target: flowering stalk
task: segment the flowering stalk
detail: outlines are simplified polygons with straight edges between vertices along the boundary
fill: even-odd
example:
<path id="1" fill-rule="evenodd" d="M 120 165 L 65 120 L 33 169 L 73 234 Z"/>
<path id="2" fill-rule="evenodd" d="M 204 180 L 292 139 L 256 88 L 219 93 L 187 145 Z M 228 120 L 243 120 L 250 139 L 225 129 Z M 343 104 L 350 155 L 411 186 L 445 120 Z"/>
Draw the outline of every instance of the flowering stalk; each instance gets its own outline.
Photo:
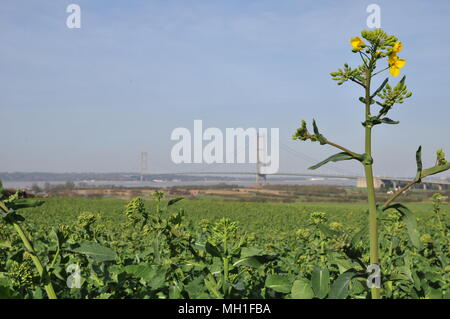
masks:
<path id="1" fill-rule="evenodd" d="M 400 69 L 406 65 L 406 60 L 398 57 L 398 53 L 402 50 L 403 45 L 395 36 L 389 35 L 380 29 L 370 31 L 362 31 L 361 36 L 368 41 L 368 45 L 359 37 L 352 38 L 350 42 L 353 53 L 358 53 L 363 63 L 355 68 L 351 68 L 348 64 L 344 64 L 344 68 L 330 74 L 339 86 L 348 80 L 356 83 L 364 88 L 364 97 L 360 97 L 359 101 L 363 103 L 365 108 L 365 120 L 362 124 L 365 128 L 365 144 L 364 153 L 359 154 L 335 143 L 331 142 L 320 133 L 315 121 L 313 119 L 313 129 L 314 133 L 310 133 L 307 128 L 307 124 L 304 120 L 293 136 L 294 140 L 318 142 L 322 145 L 330 145 L 343 151 L 333 155 L 319 163 L 309 168 L 316 169 L 328 163 L 346 160 L 356 160 L 362 163 L 365 174 L 369 211 L 370 265 L 379 265 L 378 229 L 377 218 L 378 213 L 390 209 L 396 209 L 407 222 L 408 233 L 414 246 L 419 247 L 418 232 L 416 226 L 416 219 L 404 205 L 392 202 L 414 184 L 421 182 L 422 178 L 450 169 L 450 163 L 445 160 L 445 156 L 442 150 L 438 150 L 436 164 L 432 168 L 422 169 L 421 152 L 421 146 L 416 153 L 417 171 L 416 178 L 398 191 L 383 205 L 377 205 L 376 201 L 373 172 L 372 145 L 372 130 L 374 126 L 381 124 L 396 124 L 400 122 L 385 117 L 395 104 L 401 104 L 413 94 L 406 89 L 405 76 L 393 87 L 389 83 L 388 77 L 371 93 L 372 81 L 376 75 L 388 70 L 391 76 L 396 77 L 400 74 Z M 371 287 L 372 298 L 377 299 L 381 298 L 380 287 Z M 387 66 L 378 71 L 376 70 L 377 62 L 387 58 Z M 375 103 L 379 107 L 378 114 L 373 116 L 371 110 Z"/>
<path id="2" fill-rule="evenodd" d="M 376 201 L 372 166 L 374 161 L 368 161 L 364 166 L 365 176 L 366 180 L 369 209 L 369 223 L 370 257 L 370 265 L 378 265 L 379 257 L 378 232 L 377 213 Z M 367 123 L 371 118 L 371 112 L 370 108 L 371 104 L 370 91 L 372 76 L 370 67 L 367 68 L 365 90 L 365 119 Z M 367 157 L 372 158 L 372 149 L 371 145 L 372 137 L 372 125 L 367 124 L 365 127 L 365 153 Z M 380 292 L 378 287 L 372 287 L 372 299 L 380 299 Z M 372 59 L 369 65 L 373 63 Z"/>

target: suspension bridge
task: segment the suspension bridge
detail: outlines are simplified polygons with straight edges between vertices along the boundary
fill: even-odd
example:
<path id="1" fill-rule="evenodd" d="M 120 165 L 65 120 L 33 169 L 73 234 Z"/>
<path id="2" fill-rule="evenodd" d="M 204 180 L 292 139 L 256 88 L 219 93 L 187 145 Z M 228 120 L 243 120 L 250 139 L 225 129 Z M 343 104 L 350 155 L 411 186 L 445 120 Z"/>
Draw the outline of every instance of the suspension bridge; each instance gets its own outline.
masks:
<path id="1" fill-rule="evenodd" d="M 261 168 L 263 165 L 260 156 L 257 156 L 257 161 L 255 166 L 255 170 L 250 169 L 241 171 L 236 170 L 234 171 L 222 171 L 214 169 L 210 170 L 205 169 L 205 165 L 201 166 L 201 170 L 181 171 L 173 172 L 170 174 L 190 176 L 200 175 L 207 176 L 255 176 L 255 185 L 262 186 L 268 183 L 268 176 L 287 177 L 316 178 L 332 179 L 354 180 L 357 187 L 366 188 L 366 182 L 365 177 L 356 175 L 340 167 L 338 167 L 332 163 L 328 163 L 326 167 L 326 171 L 333 171 L 333 173 L 297 172 L 292 172 L 282 171 L 272 174 L 263 174 Z M 374 184 L 375 188 L 391 188 L 396 189 L 405 185 L 410 182 L 412 178 L 381 176 L 374 176 Z M 298 160 L 312 165 L 320 161 L 308 155 L 304 154 L 284 143 L 280 143 L 280 150 Z M 416 188 L 444 190 L 442 189 L 450 189 L 450 181 L 429 179 L 425 179 L 421 183 L 414 186 Z M 148 167 L 148 153 L 141 153 L 141 168 L 140 177 L 142 181 L 147 173 Z M 257 150 L 257 154 L 259 154 L 260 147 L 258 141 Z M 224 164 L 215 164 L 216 167 Z"/>

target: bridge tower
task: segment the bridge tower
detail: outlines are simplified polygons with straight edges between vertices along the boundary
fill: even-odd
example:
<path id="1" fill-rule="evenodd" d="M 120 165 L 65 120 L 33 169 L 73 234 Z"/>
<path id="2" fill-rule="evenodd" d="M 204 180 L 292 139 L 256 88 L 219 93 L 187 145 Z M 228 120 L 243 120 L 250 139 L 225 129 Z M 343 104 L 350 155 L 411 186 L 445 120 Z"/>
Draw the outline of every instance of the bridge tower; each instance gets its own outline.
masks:
<path id="1" fill-rule="evenodd" d="M 261 173 L 262 161 L 262 157 L 266 155 L 267 154 L 266 150 L 267 144 L 266 145 L 265 135 L 258 132 L 256 142 L 257 142 L 256 153 L 257 162 L 256 163 L 256 185 L 258 186 L 262 186 L 266 184 L 267 183 L 266 174 Z"/>
<path id="2" fill-rule="evenodd" d="M 144 175 L 148 173 L 148 153 L 146 152 L 141 152 L 140 161 L 140 181 L 142 182 L 144 179 Z"/>

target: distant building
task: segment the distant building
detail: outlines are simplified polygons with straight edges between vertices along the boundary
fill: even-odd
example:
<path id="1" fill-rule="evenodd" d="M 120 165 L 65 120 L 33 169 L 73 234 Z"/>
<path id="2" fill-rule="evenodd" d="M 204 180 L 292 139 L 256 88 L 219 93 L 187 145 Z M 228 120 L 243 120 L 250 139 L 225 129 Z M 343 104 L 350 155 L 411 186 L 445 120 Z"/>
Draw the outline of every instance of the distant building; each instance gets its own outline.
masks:
<path id="1" fill-rule="evenodd" d="M 361 188 L 365 188 L 367 187 L 366 180 L 364 177 L 358 177 L 357 182 L 357 187 Z M 379 188 L 383 186 L 384 183 L 379 179 L 378 178 L 374 178 L 374 186 L 375 188 Z"/>
<path id="2" fill-rule="evenodd" d="M 190 190 L 189 192 L 191 196 L 197 196 L 198 195 L 200 191 L 198 190 Z"/>
<path id="3" fill-rule="evenodd" d="M 379 177 L 374 177 L 374 187 L 377 189 L 381 188 L 392 189 L 398 189 L 404 186 L 410 182 L 410 180 L 402 179 L 398 179 Z M 417 184 L 412 187 L 415 188 L 421 188 L 425 190 L 429 189 L 436 190 L 450 189 L 450 183 L 446 182 L 442 182 L 442 183 L 434 181 L 422 181 L 422 183 Z M 362 188 L 366 188 L 367 186 L 365 177 L 358 177 L 356 186 Z"/>

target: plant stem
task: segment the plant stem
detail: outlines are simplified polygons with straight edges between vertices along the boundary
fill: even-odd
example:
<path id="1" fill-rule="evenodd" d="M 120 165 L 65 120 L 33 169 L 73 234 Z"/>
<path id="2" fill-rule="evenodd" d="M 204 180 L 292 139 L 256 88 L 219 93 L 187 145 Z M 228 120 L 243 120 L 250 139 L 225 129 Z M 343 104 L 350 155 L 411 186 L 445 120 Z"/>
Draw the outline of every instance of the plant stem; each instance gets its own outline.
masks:
<path id="1" fill-rule="evenodd" d="M 228 292 L 228 284 L 229 266 L 229 261 L 228 257 L 224 257 L 223 259 L 224 267 L 224 295 L 227 296 Z"/>
<path id="2" fill-rule="evenodd" d="M 228 248 L 227 244 L 228 246 L 227 239 L 228 235 L 229 234 L 225 233 L 224 238 L 224 254 L 223 261 L 224 273 L 223 292 L 225 297 L 227 297 L 228 293 L 228 283 L 229 267 Z"/>
<path id="3" fill-rule="evenodd" d="M 13 226 L 19 235 L 24 244 L 26 248 L 30 253 L 33 261 L 37 269 L 40 276 L 44 281 L 48 281 L 44 286 L 45 289 L 50 300 L 51 299 L 57 299 L 57 297 L 51 282 L 50 282 L 48 274 L 46 270 L 43 266 L 32 245 L 28 238 L 19 224 L 13 222 Z"/>
<path id="4" fill-rule="evenodd" d="M 356 83 L 365 88 L 365 85 L 359 81 L 353 78 L 350 78 L 350 80 Z"/>
<path id="5" fill-rule="evenodd" d="M 20 225 L 15 222 L 11 223 L 16 231 L 30 254 L 33 261 L 37 269 L 40 276 L 43 280 L 49 280 L 44 286 L 45 289 L 50 300 L 51 299 L 57 299 L 57 297 L 53 287 L 46 269 L 43 266 L 39 258 L 36 253 L 32 244 L 23 230 Z M 6 214 L 8 211 L 8 209 L 4 203 L 0 201 L 0 207 Z"/>
<path id="6" fill-rule="evenodd" d="M 408 189 L 415 184 L 418 183 L 418 180 L 413 180 L 410 182 L 402 188 L 400 189 L 390 198 L 383 204 L 382 209 L 384 209 L 390 205 L 393 201 Z"/>
<path id="7" fill-rule="evenodd" d="M 386 68 L 379 71 L 373 74 L 372 77 L 390 68 L 388 67 L 390 66 L 386 67 Z"/>
<path id="8" fill-rule="evenodd" d="M 363 62 L 368 69 L 368 67 L 367 63 L 363 56 L 363 53 L 365 57 L 369 60 L 368 56 L 364 53 L 360 51 L 359 52 L 359 53 Z"/>
<path id="9" fill-rule="evenodd" d="M 379 256 L 378 249 L 378 236 L 377 213 L 375 193 L 373 176 L 372 163 L 363 165 L 364 166 L 368 196 L 369 212 L 369 226 L 370 248 L 370 264 L 378 265 Z M 366 122 L 370 119 L 371 115 L 370 110 L 370 91 L 371 73 L 371 69 L 367 68 L 367 82 L 365 88 L 366 112 Z M 372 127 L 370 125 L 366 125 L 365 130 L 365 153 L 371 157 L 371 131 Z M 372 290 L 372 299 L 380 299 L 380 289 L 373 287 Z"/>
<path id="10" fill-rule="evenodd" d="M 436 174 L 444 171 L 450 169 L 450 162 L 443 165 L 435 165 L 435 166 L 428 169 L 424 170 L 421 171 L 420 175 L 411 181 L 406 185 L 395 193 L 391 198 L 386 201 L 382 207 L 383 209 L 387 207 L 393 201 L 402 194 L 408 189 L 417 183 L 421 183 L 422 179 L 428 176 Z"/>
<path id="11" fill-rule="evenodd" d="M 57 250 L 51 263 L 49 268 L 51 268 L 49 269 L 53 268 L 57 261 L 57 259 L 60 253 L 60 249 L 58 245 Z"/>
<path id="12" fill-rule="evenodd" d="M 358 154 L 342 146 L 327 140 L 326 139 L 326 144 L 333 146 L 351 155 L 355 157 L 357 157 L 361 154 Z"/>

